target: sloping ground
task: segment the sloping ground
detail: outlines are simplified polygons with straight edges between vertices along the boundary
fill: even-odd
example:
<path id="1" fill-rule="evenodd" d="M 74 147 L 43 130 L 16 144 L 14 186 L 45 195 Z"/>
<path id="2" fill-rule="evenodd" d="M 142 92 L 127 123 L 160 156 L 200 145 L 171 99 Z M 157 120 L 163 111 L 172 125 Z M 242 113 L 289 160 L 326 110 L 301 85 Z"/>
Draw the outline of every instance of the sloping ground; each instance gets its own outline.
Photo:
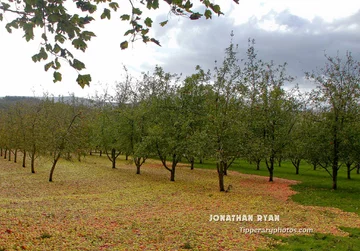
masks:
<path id="1" fill-rule="evenodd" d="M 233 188 L 229 193 L 218 193 L 217 173 L 213 170 L 191 170 L 187 167 L 179 167 L 176 176 L 176 182 L 169 182 L 169 173 L 157 162 L 145 164 L 141 175 L 135 175 L 135 167 L 124 161 L 118 164 L 118 168 L 113 171 L 110 167 L 110 162 L 105 158 L 94 157 L 88 157 L 82 162 L 60 162 L 56 170 L 53 183 L 47 182 L 48 173 L 51 163 L 44 160 L 37 161 L 43 163 L 38 169 L 38 173 L 33 176 L 28 168 L 0 159 L 0 249 L 7 250 L 185 250 L 185 248 L 195 250 L 254 250 L 274 244 L 274 240 L 261 234 L 244 234 L 243 230 L 249 228 L 312 228 L 314 232 L 346 235 L 338 227 L 360 227 L 360 217 L 353 213 L 349 213 L 333 208 L 302 206 L 287 199 L 294 193 L 288 186 L 296 182 L 277 178 L 274 183 L 268 183 L 266 177 L 240 174 L 236 172 L 230 172 L 225 184 L 232 184 Z M 211 215 L 244 215 L 250 220 L 249 214 L 254 217 L 252 221 L 209 221 Z M 257 222 L 257 215 L 280 215 L 280 221 Z"/>

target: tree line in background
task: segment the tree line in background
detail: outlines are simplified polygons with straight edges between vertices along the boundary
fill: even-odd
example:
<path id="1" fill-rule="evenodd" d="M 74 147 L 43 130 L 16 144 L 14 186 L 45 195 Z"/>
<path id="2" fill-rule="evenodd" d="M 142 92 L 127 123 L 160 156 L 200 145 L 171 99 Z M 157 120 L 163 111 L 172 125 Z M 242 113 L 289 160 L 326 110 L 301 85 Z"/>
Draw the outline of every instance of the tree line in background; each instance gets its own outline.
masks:
<path id="1" fill-rule="evenodd" d="M 360 93 L 360 65 L 348 52 L 345 58 L 326 56 L 325 66 L 311 73 L 306 73 L 307 80 L 313 83 L 315 88 L 308 93 L 301 92 L 297 86 L 290 89 L 285 87 L 295 80 L 286 73 L 286 64 L 278 65 L 260 60 L 256 53 L 254 40 L 250 40 L 244 61 L 238 59 L 237 46 L 231 42 L 225 53 L 223 62 L 212 71 L 205 71 L 198 65 L 195 73 L 182 79 L 178 75 L 165 72 L 161 67 L 156 66 L 153 73 L 143 73 L 141 78 L 133 78 L 125 68 L 126 77 L 116 84 L 116 94 L 112 96 L 105 93 L 89 99 L 43 97 L 12 101 L 8 98 L 3 98 L 0 104 L 0 141 L 1 155 L 5 158 L 17 160 L 17 152 L 21 150 L 23 167 L 29 164 L 25 162 L 30 159 L 31 172 L 35 173 L 35 161 L 38 156 L 44 155 L 51 156 L 52 165 L 48 181 L 52 181 L 55 168 L 60 157 L 70 158 L 74 154 L 80 157 L 96 149 L 106 154 L 115 169 L 117 157 L 121 154 L 132 159 L 136 167 L 136 173 L 140 175 L 141 167 L 149 157 L 159 158 L 165 169 L 169 171 L 171 181 L 175 181 L 176 168 L 179 162 L 187 159 L 193 170 L 195 161 L 207 158 L 216 159 L 216 164 L 220 191 L 225 191 L 224 178 L 235 159 L 240 158 L 246 159 L 260 166 L 260 162 L 264 161 L 269 172 L 269 181 L 273 181 L 275 164 L 283 159 L 291 160 L 298 175 L 301 161 L 310 162 L 316 168 L 324 168 L 332 178 L 332 188 L 337 190 L 337 179 L 338 171 L 341 166 L 346 166 L 349 178 L 355 168 L 359 174 L 360 152 L 359 97 Z"/>

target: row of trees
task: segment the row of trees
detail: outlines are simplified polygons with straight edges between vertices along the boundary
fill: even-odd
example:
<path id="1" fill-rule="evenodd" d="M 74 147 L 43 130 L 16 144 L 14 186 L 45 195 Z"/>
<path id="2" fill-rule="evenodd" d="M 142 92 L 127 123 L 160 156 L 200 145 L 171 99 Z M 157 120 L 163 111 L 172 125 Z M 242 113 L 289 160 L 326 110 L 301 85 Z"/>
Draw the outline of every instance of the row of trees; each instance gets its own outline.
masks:
<path id="1" fill-rule="evenodd" d="M 56 164 L 60 157 L 73 153 L 80 155 L 98 149 L 106 153 L 114 169 L 119 154 L 129 155 L 136 165 L 136 171 L 139 175 L 141 167 L 148 157 L 156 157 L 160 159 L 165 169 L 169 171 L 171 181 L 175 181 L 176 167 L 180 161 L 187 160 L 193 169 L 195 159 L 201 160 L 207 158 L 216 159 L 220 191 L 225 191 L 224 178 L 229 168 L 236 158 L 244 158 L 256 163 L 259 169 L 260 162 L 264 161 L 269 172 L 269 181 L 273 181 L 275 162 L 285 158 L 291 160 L 298 174 L 301 160 L 306 160 L 327 170 L 333 181 L 332 189 L 337 189 L 337 172 L 342 165 L 347 165 L 349 178 L 351 172 L 360 161 L 360 136 L 359 115 L 360 73 L 359 64 L 348 52 L 345 59 L 326 56 L 327 62 L 324 67 L 306 75 L 307 79 L 314 83 L 315 89 L 308 94 L 300 92 L 297 87 L 287 90 L 283 85 L 288 85 L 295 79 L 286 73 L 286 64 L 278 65 L 258 59 L 254 46 L 255 42 L 250 40 L 245 60 L 238 60 L 237 47 L 232 42 L 226 50 L 223 62 L 212 71 L 205 71 L 197 65 L 195 73 L 183 79 L 178 75 L 165 72 L 162 68 L 157 66 L 152 74 L 144 72 L 140 79 L 135 79 L 125 70 L 125 78 L 116 84 L 116 93 L 113 97 L 105 93 L 90 100 L 78 100 L 74 98 L 62 100 L 46 97 L 24 102 L 15 102 L 1 110 L 0 139 L 0 146 L 8 155 L 19 150 L 24 153 L 23 166 L 27 155 L 31 161 L 31 171 L 35 172 L 34 161 L 37 156 L 51 153 L 53 164 L 49 178 L 51 182 Z"/>

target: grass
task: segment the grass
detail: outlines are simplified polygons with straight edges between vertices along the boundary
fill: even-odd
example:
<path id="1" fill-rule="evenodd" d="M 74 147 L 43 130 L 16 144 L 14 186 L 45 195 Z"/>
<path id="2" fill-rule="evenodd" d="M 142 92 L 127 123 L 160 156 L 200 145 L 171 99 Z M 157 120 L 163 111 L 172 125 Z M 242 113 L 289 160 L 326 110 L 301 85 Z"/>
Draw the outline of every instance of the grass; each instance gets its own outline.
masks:
<path id="1" fill-rule="evenodd" d="M 158 161 L 149 160 L 142 169 L 142 175 L 135 175 L 135 167 L 124 160 L 120 159 L 116 169 L 112 169 L 107 157 L 89 156 L 81 162 L 60 161 L 55 171 L 54 182 L 47 182 L 51 163 L 46 159 L 37 159 L 37 174 L 31 174 L 29 168 L 23 168 L 19 165 L 0 158 L 0 250 L 171 250 L 240 250 L 253 250 L 270 248 L 287 242 L 291 235 L 268 236 L 261 234 L 246 234 L 241 232 L 239 228 L 312 228 L 319 235 L 333 236 L 351 241 L 346 230 L 360 225 L 360 218 L 357 214 L 346 212 L 333 208 L 308 206 L 293 202 L 289 198 L 293 193 L 289 186 L 295 182 L 283 179 L 276 179 L 274 183 L 269 183 L 265 177 L 242 174 L 231 171 L 226 179 L 227 184 L 233 184 L 233 189 L 228 193 L 218 193 L 217 175 L 215 170 L 196 169 L 191 171 L 186 165 L 180 165 L 177 170 L 175 183 L 169 181 L 170 175 Z M 209 222 L 209 216 L 221 214 L 244 214 L 248 215 L 267 214 L 280 214 L 281 220 L 277 222 L 244 221 L 240 222 Z M 240 161 L 236 166 L 242 166 Z"/>
<path id="2" fill-rule="evenodd" d="M 356 251 L 360 250 L 360 229 L 354 228 L 341 228 L 345 231 L 349 233 L 348 237 L 335 236 L 331 235 L 320 234 L 316 234 L 309 236 L 296 236 L 286 237 L 276 236 L 272 236 L 273 239 L 282 241 L 282 243 L 274 245 L 271 249 L 258 249 L 258 251 L 277 250 L 282 251 L 286 251 L 290 250 L 295 251 L 306 251 L 310 250 L 323 251 L 333 250 L 340 251 Z"/>
<path id="3" fill-rule="evenodd" d="M 345 167 L 341 168 L 338 175 L 338 190 L 331 190 L 332 180 L 328 173 L 324 169 L 318 168 L 314 171 L 312 166 L 304 162 L 300 167 L 300 174 L 295 175 L 295 169 L 289 161 L 283 161 L 283 163 L 275 168 L 275 183 L 277 178 L 283 178 L 300 181 L 301 182 L 291 186 L 297 193 L 291 196 L 292 200 L 303 205 L 309 205 L 327 207 L 335 207 L 348 212 L 354 212 L 360 215 L 360 202 L 359 198 L 360 190 L 360 175 L 356 174 L 355 170 L 352 171 L 352 179 L 347 179 L 347 175 Z M 329 250 L 348 251 L 355 251 L 360 250 L 360 228 L 344 228 L 343 226 L 342 230 L 349 233 L 349 237 L 335 236 L 331 234 L 322 234 L 304 235 L 287 237 L 271 235 L 270 237 L 277 241 L 282 241 L 274 245 L 270 245 L 272 249 L 258 249 L 259 251 L 266 250 L 284 250 L 303 251 L 314 250 L 325 251 Z M 255 166 L 243 160 L 239 160 L 233 163 L 231 170 L 235 170 L 242 173 L 259 175 L 268 177 L 268 170 L 263 162 L 260 170 L 256 170 Z M 197 167 L 211 169 L 215 169 L 215 162 L 208 161 L 204 164 L 197 164 Z"/>
<path id="4" fill-rule="evenodd" d="M 298 192 L 291 197 L 294 201 L 298 202 L 304 205 L 309 205 L 329 207 L 336 207 L 348 212 L 354 212 L 360 215 L 360 202 L 359 198 L 360 190 L 360 175 L 356 174 L 356 170 L 352 170 L 352 179 L 348 180 L 345 167 L 340 168 L 338 176 L 338 190 L 331 190 L 332 180 L 329 174 L 323 169 L 319 167 L 317 170 L 313 170 L 313 167 L 305 162 L 302 163 L 300 167 L 300 174 L 296 176 L 295 170 L 290 161 L 283 161 L 280 167 L 276 166 L 274 172 L 274 182 L 276 182 L 276 178 L 282 178 L 300 181 L 301 182 L 292 186 L 293 189 Z M 256 170 L 255 165 L 251 165 L 247 161 L 241 160 L 236 160 L 230 168 L 230 170 L 234 170 L 242 173 L 259 175 L 268 177 L 268 171 L 264 163 L 261 164 L 260 170 Z M 196 164 L 195 167 L 200 168 L 215 169 L 215 163 L 208 160 L 203 164 Z"/>

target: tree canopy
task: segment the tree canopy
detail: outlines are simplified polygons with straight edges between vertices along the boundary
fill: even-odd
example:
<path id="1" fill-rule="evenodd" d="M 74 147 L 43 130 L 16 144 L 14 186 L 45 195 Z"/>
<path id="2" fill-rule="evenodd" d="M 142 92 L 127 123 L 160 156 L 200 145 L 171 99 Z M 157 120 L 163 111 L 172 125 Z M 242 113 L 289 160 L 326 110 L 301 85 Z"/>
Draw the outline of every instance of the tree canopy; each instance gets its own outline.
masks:
<path id="1" fill-rule="evenodd" d="M 26 41 L 33 40 L 38 33 L 34 30 L 39 27 L 41 31 L 41 45 L 38 53 L 32 56 L 32 60 L 35 62 L 45 61 L 44 70 L 53 69 L 53 74 L 54 82 L 61 81 L 62 77 L 60 70 L 61 66 L 59 59 L 63 59 L 68 64 L 78 72 L 77 83 L 82 87 L 90 84 L 92 75 L 79 73 L 85 68 L 85 64 L 73 55 L 73 49 L 85 52 L 88 46 L 88 42 L 97 34 L 87 29 L 87 25 L 96 20 L 96 18 L 105 19 L 111 19 L 119 9 L 126 12 L 117 17 L 122 21 L 127 23 L 130 28 L 123 33 L 128 39 L 120 43 L 120 49 L 126 49 L 129 43 L 139 39 L 146 43 L 151 42 L 160 46 L 160 41 L 150 35 L 149 31 L 153 28 L 153 20 L 151 16 L 144 16 L 144 10 L 155 10 L 159 8 L 161 4 L 169 7 L 169 12 L 175 15 L 187 17 L 192 20 L 197 20 L 203 17 L 210 20 L 214 14 L 219 16 L 223 14 L 219 5 L 213 3 L 209 0 L 200 0 L 200 3 L 194 5 L 194 1 L 186 0 L 142 0 L 138 1 L 134 0 L 130 0 L 126 3 L 112 0 L 95 0 L 91 1 L 83 0 L 68 1 L 64 0 L 52 0 L 48 1 L 40 0 L 0 0 L 0 21 L 7 20 L 6 28 L 9 33 L 14 29 L 22 29 Z M 164 20 L 158 24 L 164 27 L 168 22 L 168 20 Z M 232 0 L 237 4 L 240 0 Z"/>

